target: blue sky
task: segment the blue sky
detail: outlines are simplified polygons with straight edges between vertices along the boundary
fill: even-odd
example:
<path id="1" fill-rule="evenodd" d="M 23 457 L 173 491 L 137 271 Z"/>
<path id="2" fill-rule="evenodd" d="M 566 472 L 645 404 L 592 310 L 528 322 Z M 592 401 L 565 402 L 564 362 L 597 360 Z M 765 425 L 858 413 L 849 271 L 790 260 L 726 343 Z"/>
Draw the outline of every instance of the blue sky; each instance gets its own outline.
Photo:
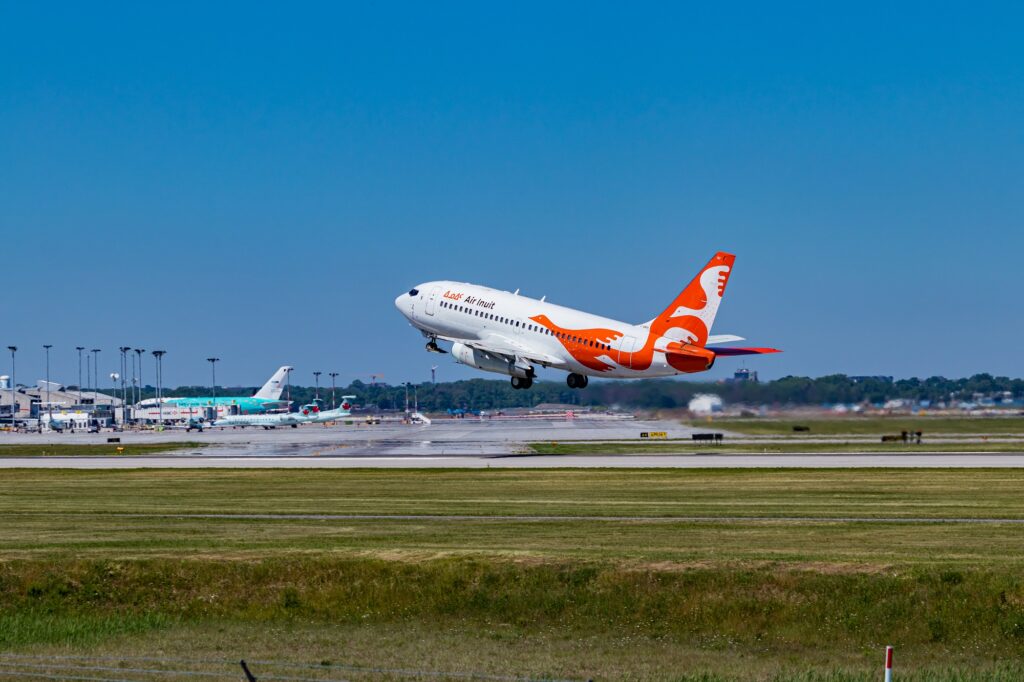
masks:
<path id="1" fill-rule="evenodd" d="M 660 311 L 716 249 L 732 250 L 739 257 L 715 330 L 785 349 L 785 354 L 746 362 L 767 377 L 834 373 L 956 376 L 985 371 L 1020 376 L 1024 163 L 1024 54 L 1019 5 L 1007 4 L 703 4 L 289 3 L 2 3 L 0 11 L 0 166 L 0 345 L 19 344 L 19 379 L 41 376 L 43 343 L 53 343 L 53 376 L 73 382 L 76 345 L 104 348 L 102 372 L 115 370 L 117 345 L 166 348 L 166 384 L 206 382 L 209 354 L 220 356 L 219 384 L 258 384 L 279 364 L 294 364 L 298 383 L 312 383 L 312 370 L 339 371 L 344 382 L 381 372 L 390 383 L 424 380 L 435 361 L 444 380 L 475 374 L 422 350 L 422 341 L 393 308 L 394 296 L 418 282 L 442 277 L 484 283 L 639 323 Z M 710 376 L 727 376 L 740 361 L 724 359 Z"/>

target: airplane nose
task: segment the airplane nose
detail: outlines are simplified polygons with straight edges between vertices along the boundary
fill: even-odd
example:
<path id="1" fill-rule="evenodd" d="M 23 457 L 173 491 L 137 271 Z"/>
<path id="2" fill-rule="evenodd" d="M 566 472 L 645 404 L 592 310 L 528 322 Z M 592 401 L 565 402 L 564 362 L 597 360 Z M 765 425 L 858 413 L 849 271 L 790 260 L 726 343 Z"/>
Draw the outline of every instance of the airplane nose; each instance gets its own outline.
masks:
<path id="1" fill-rule="evenodd" d="M 395 302 L 394 302 L 397 309 L 404 314 L 406 311 L 406 300 L 408 295 L 404 293 L 395 298 Z"/>

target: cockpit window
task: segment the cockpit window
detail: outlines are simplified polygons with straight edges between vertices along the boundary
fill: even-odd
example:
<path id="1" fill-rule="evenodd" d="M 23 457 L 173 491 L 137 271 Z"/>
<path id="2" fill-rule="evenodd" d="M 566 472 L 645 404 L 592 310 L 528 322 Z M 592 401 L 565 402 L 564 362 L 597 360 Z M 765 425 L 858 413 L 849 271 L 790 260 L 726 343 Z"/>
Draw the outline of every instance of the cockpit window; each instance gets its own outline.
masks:
<path id="1" fill-rule="evenodd" d="M 408 292 L 409 296 L 413 297 L 417 296 L 419 292 L 418 289 L 414 288 Z"/>

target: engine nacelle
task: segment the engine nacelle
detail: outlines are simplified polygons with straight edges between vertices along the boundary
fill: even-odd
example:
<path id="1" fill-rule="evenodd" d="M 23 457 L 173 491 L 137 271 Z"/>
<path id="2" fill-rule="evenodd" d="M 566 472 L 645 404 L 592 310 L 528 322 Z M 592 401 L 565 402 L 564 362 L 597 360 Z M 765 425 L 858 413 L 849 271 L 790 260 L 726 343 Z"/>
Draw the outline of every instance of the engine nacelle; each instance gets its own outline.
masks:
<path id="1" fill-rule="evenodd" d="M 706 348 L 683 343 L 674 345 L 667 351 L 665 356 L 668 364 L 680 372 L 689 373 L 702 372 L 711 369 L 714 364 L 716 357 L 714 352 Z"/>
<path id="2" fill-rule="evenodd" d="M 533 378 L 533 367 L 509 360 L 503 356 L 490 353 L 470 347 L 462 343 L 453 343 L 450 353 L 457 362 L 482 370 L 522 378 Z"/>

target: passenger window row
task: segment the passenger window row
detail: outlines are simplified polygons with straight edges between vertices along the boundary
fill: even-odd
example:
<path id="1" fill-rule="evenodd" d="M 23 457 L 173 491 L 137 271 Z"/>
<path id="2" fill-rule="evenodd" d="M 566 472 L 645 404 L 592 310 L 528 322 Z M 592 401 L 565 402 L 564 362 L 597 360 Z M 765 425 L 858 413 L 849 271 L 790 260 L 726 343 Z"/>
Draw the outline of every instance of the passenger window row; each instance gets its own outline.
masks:
<path id="1" fill-rule="evenodd" d="M 523 323 L 519 321 L 496 315 L 492 313 L 471 308 L 467 306 L 458 305 L 442 300 L 441 307 L 459 312 L 494 321 L 511 326 L 524 328 L 528 331 L 552 336 L 576 344 L 609 351 L 613 350 L 612 345 L 561 332 L 554 332 L 538 325 Z"/>

